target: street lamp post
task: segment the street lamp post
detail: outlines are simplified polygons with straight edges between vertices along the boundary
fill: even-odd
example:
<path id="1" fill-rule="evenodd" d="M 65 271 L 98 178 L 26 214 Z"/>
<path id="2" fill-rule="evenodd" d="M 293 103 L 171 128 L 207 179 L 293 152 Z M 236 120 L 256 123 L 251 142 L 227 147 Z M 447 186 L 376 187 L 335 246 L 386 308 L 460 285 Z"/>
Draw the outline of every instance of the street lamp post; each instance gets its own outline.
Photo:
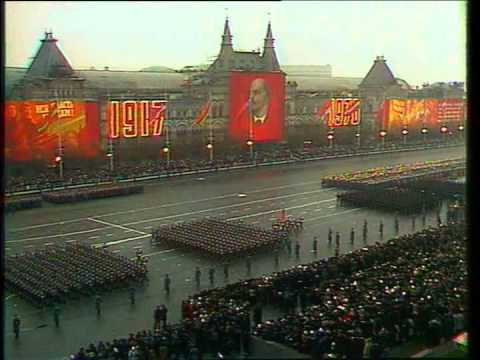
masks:
<path id="1" fill-rule="evenodd" d="M 463 136 L 464 126 L 465 125 L 461 124 L 458 126 L 458 130 L 460 134 L 460 137 L 463 141 Z"/>
<path id="2" fill-rule="evenodd" d="M 334 136 L 333 132 L 329 132 L 327 136 L 327 138 L 329 142 L 329 148 L 332 149 L 333 147 Z"/>
<path id="3" fill-rule="evenodd" d="M 166 156 L 167 162 L 167 168 L 169 168 L 170 158 L 170 149 L 168 144 L 167 144 L 162 148 L 163 152 Z"/>
<path id="4" fill-rule="evenodd" d="M 113 154 L 110 152 L 109 151 L 106 155 L 108 159 L 109 157 L 109 168 L 110 172 L 113 172 Z"/>
<path id="5" fill-rule="evenodd" d="M 212 142 L 208 142 L 206 146 L 209 151 L 209 160 L 212 161 L 213 161 L 213 146 Z"/>
<path id="6" fill-rule="evenodd" d="M 358 125 L 357 128 L 355 135 L 357 147 L 360 148 L 361 144 L 360 133 L 360 125 Z"/>
<path id="7" fill-rule="evenodd" d="M 380 138 L 381 136 L 381 141 L 382 149 L 386 148 L 385 147 L 385 138 L 387 134 L 388 133 L 384 130 L 381 130 L 379 133 Z"/>
<path id="8" fill-rule="evenodd" d="M 406 145 L 407 143 L 407 141 L 408 129 L 404 128 L 401 132 L 403 137 L 403 145 Z"/>
<path id="9" fill-rule="evenodd" d="M 213 128 L 211 119 L 209 119 L 209 140 L 207 144 L 207 148 L 209 151 L 209 160 L 212 161 L 213 161 L 213 156 L 214 144 L 213 146 L 214 141 Z"/>
<path id="10" fill-rule="evenodd" d="M 110 138 L 108 140 L 108 149 L 107 156 L 109 159 L 109 169 L 112 173 L 114 170 L 114 155 L 113 144 L 113 140 L 114 139 Z"/>
<path id="11" fill-rule="evenodd" d="M 169 127 L 167 126 L 165 126 L 165 132 L 166 140 L 164 148 L 163 146 L 163 151 L 166 156 L 167 160 L 167 168 L 169 168 L 170 162 L 170 146 L 169 131 Z"/>
<path id="12" fill-rule="evenodd" d="M 57 162 L 59 170 L 59 176 L 63 181 L 63 160 L 62 156 L 58 155 L 57 157 L 56 155 L 55 161 Z"/>
<path id="13" fill-rule="evenodd" d="M 424 128 L 421 129 L 421 132 L 423 136 L 423 141 L 425 145 L 426 142 L 426 138 L 428 133 L 428 129 L 424 127 Z"/>
<path id="14" fill-rule="evenodd" d="M 247 143 L 247 146 L 249 146 L 250 156 L 250 157 L 253 162 L 253 146 L 254 144 L 252 140 L 248 139 L 246 143 Z"/>
<path id="15" fill-rule="evenodd" d="M 61 133 L 58 137 L 58 148 L 57 155 L 55 159 L 56 163 L 57 162 L 59 169 L 59 176 L 62 181 L 63 179 L 63 168 L 64 164 L 63 155 L 63 149 L 62 138 Z"/>
<path id="16" fill-rule="evenodd" d="M 443 135 L 443 141 L 446 142 L 447 140 L 448 127 L 444 125 L 440 128 L 440 131 Z"/>

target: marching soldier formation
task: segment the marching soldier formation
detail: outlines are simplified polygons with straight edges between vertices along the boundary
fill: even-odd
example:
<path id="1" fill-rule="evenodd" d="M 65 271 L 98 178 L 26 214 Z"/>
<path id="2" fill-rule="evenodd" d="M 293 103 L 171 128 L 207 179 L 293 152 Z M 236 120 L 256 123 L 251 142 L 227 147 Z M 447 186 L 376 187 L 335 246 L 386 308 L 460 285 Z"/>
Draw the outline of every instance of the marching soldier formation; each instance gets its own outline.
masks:
<path id="1" fill-rule="evenodd" d="M 43 192 L 42 195 L 43 200 L 54 203 L 69 203 L 94 199 L 117 196 L 127 195 L 141 193 L 144 191 L 144 187 L 139 185 L 111 185 L 97 188 L 67 189 L 69 190 L 50 192 Z"/>
<path id="2" fill-rule="evenodd" d="M 6 288 L 37 306 L 41 307 L 65 302 L 68 298 L 74 298 L 80 295 L 90 295 L 99 290 L 107 290 L 117 287 L 124 286 L 132 281 L 142 281 L 146 279 L 147 269 L 144 264 L 140 264 L 102 248 L 96 249 L 86 245 L 74 243 L 63 247 L 51 245 L 44 250 L 29 252 L 21 255 L 7 256 L 5 263 L 5 278 Z"/>
<path id="3" fill-rule="evenodd" d="M 269 231 L 256 227 L 240 223 L 235 223 L 212 219 L 205 219 L 186 223 L 166 226 L 153 230 L 152 235 L 152 243 L 162 243 L 194 249 L 210 254 L 225 256 L 241 253 L 250 253 L 262 248 L 273 248 L 283 241 L 287 235 L 285 231 Z"/>

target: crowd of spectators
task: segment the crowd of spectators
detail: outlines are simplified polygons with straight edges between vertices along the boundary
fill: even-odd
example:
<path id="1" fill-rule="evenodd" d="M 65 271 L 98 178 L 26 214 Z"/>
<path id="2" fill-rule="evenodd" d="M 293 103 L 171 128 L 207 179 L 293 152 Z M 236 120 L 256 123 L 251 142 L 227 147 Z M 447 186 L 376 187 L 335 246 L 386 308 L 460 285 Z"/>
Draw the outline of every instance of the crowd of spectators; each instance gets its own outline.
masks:
<path id="1" fill-rule="evenodd" d="M 195 250 L 206 253 L 210 255 L 230 256 L 234 254 L 245 254 L 265 248 L 273 248 L 285 240 L 288 235 L 287 230 L 267 230 L 240 222 L 223 221 L 219 219 L 202 219 L 184 223 L 169 225 L 165 225 L 152 231 L 152 242 L 155 243 L 173 245 Z"/>
<path id="2" fill-rule="evenodd" d="M 50 168 L 45 171 L 36 173 L 31 176 L 8 176 L 5 183 L 6 193 L 10 193 L 33 190 L 49 189 L 60 186 L 66 186 L 86 184 L 93 184 L 138 177 L 155 176 L 186 172 L 227 168 L 251 164 L 252 160 L 249 154 L 235 154 L 222 157 L 217 156 L 213 161 L 202 159 L 172 159 L 167 163 L 166 159 L 137 161 L 116 163 L 113 172 L 109 170 L 107 163 L 103 166 L 93 169 L 79 169 L 69 168 L 68 164 L 64 164 L 64 171 L 63 178 L 59 177 L 58 169 Z M 278 149 L 267 151 L 256 150 L 254 159 L 256 164 L 284 161 L 302 161 L 313 158 L 327 158 L 333 156 L 345 155 L 380 150 L 393 150 L 396 146 L 392 144 L 383 149 L 373 146 L 359 148 L 355 146 L 337 145 L 331 148 L 318 146 L 300 149 Z"/>
<path id="3" fill-rule="evenodd" d="M 5 257 L 5 285 L 7 289 L 37 306 L 41 307 L 65 302 L 70 298 L 75 298 L 82 295 L 90 295 L 99 291 L 110 290 L 114 288 L 124 286 L 129 283 L 146 280 L 147 269 L 145 264 L 139 261 L 134 261 L 102 248 L 96 248 L 74 242 L 76 243 L 68 243 L 63 247 L 56 245 L 48 245 L 43 249 Z"/>
<path id="4" fill-rule="evenodd" d="M 428 346 L 438 345 L 441 338 L 447 339 L 463 329 L 465 323 L 466 285 L 465 240 L 462 236 L 464 230 L 455 226 L 437 231 L 429 229 L 423 232 L 393 240 L 375 250 L 384 259 L 366 268 L 354 262 L 346 274 L 317 284 L 301 285 L 299 291 L 304 299 L 299 313 L 291 313 L 279 319 L 259 324 L 253 333 L 264 338 L 291 346 L 304 353 L 312 354 L 317 359 L 328 353 L 334 353 L 337 358 L 349 358 L 376 357 L 416 337 L 426 340 Z"/>
<path id="5" fill-rule="evenodd" d="M 390 349 L 416 337 L 425 338 L 430 345 L 438 344 L 441 338 L 446 338 L 465 328 L 466 304 L 466 254 L 465 223 L 451 223 L 437 228 L 430 228 L 338 256 L 295 267 L 270 275 L 200 292 L 182 302 L 183 321 L 179 324 L 141 332 L 122 340 L 115 340 L 116 345 L 101 343 L 82 350 L 72 359 L 136 359 L 179 358 L 198 359 L 203 354 L 220 352 L 225 355 L 249 351 L 251 334 L 289 346 L 319 359 L 327 355 L 342 358 L 380 357 Z M 282 307 L 286 315 L 276 320 L 262 322 L 262 307 L 268 305 Z M 253 322 L 249 314 L 253 310 Z"/>

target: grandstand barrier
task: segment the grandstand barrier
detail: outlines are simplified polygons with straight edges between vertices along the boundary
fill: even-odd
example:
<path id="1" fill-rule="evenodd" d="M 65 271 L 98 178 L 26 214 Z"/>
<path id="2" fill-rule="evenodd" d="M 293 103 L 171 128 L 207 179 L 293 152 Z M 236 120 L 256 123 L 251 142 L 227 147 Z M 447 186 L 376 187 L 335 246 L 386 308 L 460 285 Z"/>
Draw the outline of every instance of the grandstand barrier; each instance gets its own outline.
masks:
<path id="1" fill-rule="evenodd" d="M 434 144 L 403 148 L 390 149 L 381 151 L 378 150 L 362 152 L 356 152 L 348 154 L 343 154 L 315 157 L 298 160 L 275 161 L 263 163 L 255 164 L 239 165 L 231 167 L 225 167 L 208 169 L 204 170 L 205 174 L 211 172 L 244 169 L 260 166 L 266 166 L 281 165 L 304 162 L 305 161 L 312 161 L 360 156 L 383 154 L 401 152 L 454 147 L 460 146 L 463 144 L 454 143 L 452 144 Z M 138 182 L 159 179 L 184 175 L 192 175 L 196 173 L 195 172 L 185 172 L 166 173 L 154 176 L 150 175 L 142 177 L 122 179 L 117 178 L 113 181 L 105 182 L 105 184 L 110 184 L 115 182 Z M 58 187 L 45 188 L 33 190 L 27 190 L 8 193 L 5 193 L 5 197 L 10 197 L 22 195 L 37 194 L 45 192 L 56 191 L 68 189 L 73 189 L 80 186 L 77 184 Z M 92 182 L 84 184 L 79 184 L 83 187 L 91 187 L 98 186 L 99 182 Z"/>

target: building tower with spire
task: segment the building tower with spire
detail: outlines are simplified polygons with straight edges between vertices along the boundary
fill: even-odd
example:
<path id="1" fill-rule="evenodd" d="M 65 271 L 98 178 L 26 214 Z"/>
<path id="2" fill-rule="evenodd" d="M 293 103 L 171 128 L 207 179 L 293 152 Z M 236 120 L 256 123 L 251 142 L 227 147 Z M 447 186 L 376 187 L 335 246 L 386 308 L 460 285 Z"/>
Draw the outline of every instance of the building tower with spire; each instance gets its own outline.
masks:
<path id="1" fill-rule="evenodd" d="M 45 37 L 41 40 L 41 44 L 24 75 L 12 88 L 11 92 L 11 96 L 18 99 L 24 99 L 35 98 L 39 99 L 63 97 L 68 97 L 70 98 L 87 96 L 83 84 L 85 79 L 79 76 L 58 46 L 57 41 L 53 36 L 52 30 L 44 32 Z"/>
<path id="2" fill-rule="evenodd" d="M 358 86 L 360 98 L 362 99 L 362 131 L 369 133 L 372 141 L 375 137 L 378 130 L 380 130 L 381 125 L 376 123 L 378 119 L 378 113 L 385 99 L 391 97 L 397 97 L 402 98 L 408 96 L 408 91 L 404 89 L 387 64 L 384 56 L 377 56 L 373 64 L 366 75 Z"/>
<path id="3" fill-rule="evenodd" d="M 225 21 L 221 44 L 219 53 L 216 59 L 210 66 L 207 71 L 212 79 L 218 78 L 218 75 L 228 73 L 233 70 L 257 71 L 266 72 L 274 72 L 281 71 L 279 63 L 275 52 L 274 43 L 272 32 L 271 22 L 268 23 L 267 32 L 264 41 L 263 54 L 259 50 L 247 51 L 236 51 L 233 49 L 232 34 L 230 28 L 230 24 L 228 16 Z"/>
<path id="4" fill-rule="evenodd" d="M 73 75 L 74 73 L 72 66 L 58 47 L 57 44 L 57 39 L 53 38 L 53 33 L 51 32 L 45 32 L 45 38 L 41 40 L 41 45 L 27 71 L 26 76 L 31 78 L 36 77 L 48 78 L 59 77 L 68 77 Z"/>
<path id="5" fill-rule="evenodd" d="M 280 71 L 279 63 L 275 52 L 274 43 L 274 39 L 272 34 L 271 21 L 268 22 L 267 33 L 264 42 L 263 53 L 262 58 L 264 67 L 264 71 L 271 72 L 276 71 Z"/>

